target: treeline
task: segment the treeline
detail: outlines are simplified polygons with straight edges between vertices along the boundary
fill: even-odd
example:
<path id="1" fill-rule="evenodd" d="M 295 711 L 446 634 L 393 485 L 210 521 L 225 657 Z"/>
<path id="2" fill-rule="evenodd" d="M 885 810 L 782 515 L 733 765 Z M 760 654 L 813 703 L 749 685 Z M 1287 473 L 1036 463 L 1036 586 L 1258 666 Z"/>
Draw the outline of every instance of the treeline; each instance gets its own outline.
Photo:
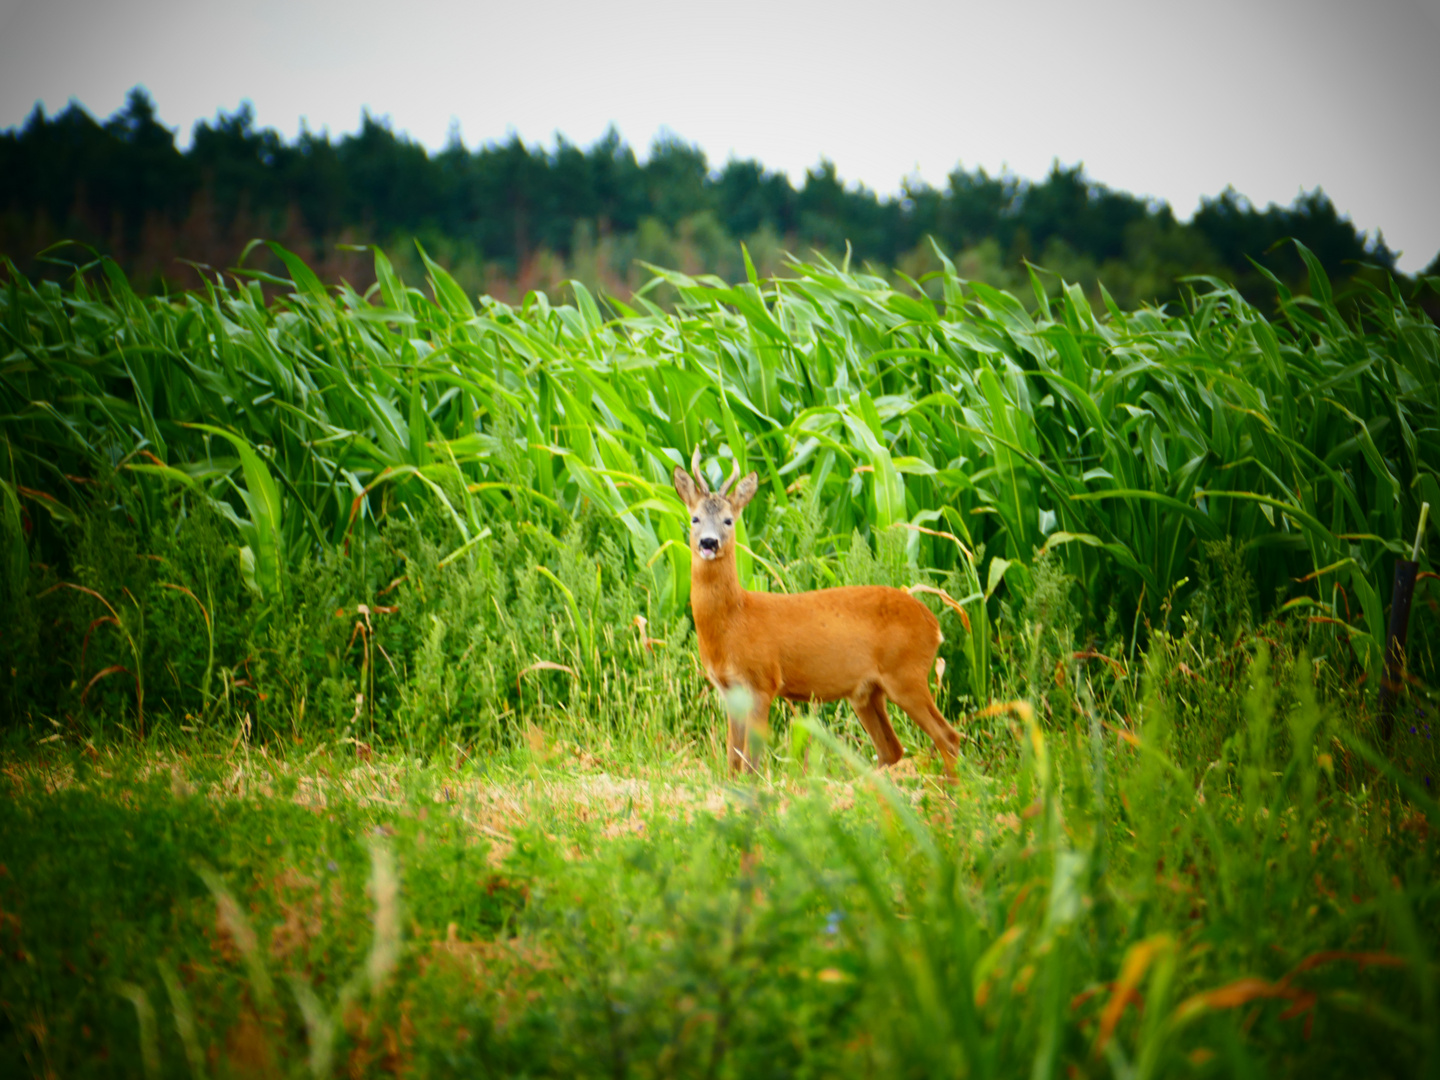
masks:
<path id="1" fill-rule="evenodd" d="M 144 89 L 134 89 L 125 107 L 102 124 L 75 103 L 50 118 L 38 107 L 23 127 L 0 133 L 0 249 L 32 272 L 44 272 L 32 255 L 60 239 L 76 239 L 107 252 L 148 288 L 197 284 L 191 263 L 226 268 L 254 236 L 275 238 L 310 258 L 323 276 L 366 283 L 371 261 L 345 246 L 380 242 L 403 259 L 414 236 L 468 288 L 504 295 L 574 276 L 611 291 L 626 293 L 647 279 L 639 260 L 734 278 L 743 272 L 738 243 L 744 240 L 762 272 L 779 272 L 784 251 L 845 255 L 919 275 L 936 266 L 928 237 L 955 258 L 965 276 L 1003 286 L 1023 286 L 1025 259 L 1093 289 L 1100 280 L 1123 306 L 1173 297 L 1176 277 L 1197 273 L 1218 273 L 1257 296 L 1272 291 L 1251 256 L 1296 288 L 1306 279 L 1293 247 L 1271 250 L 1284 237 L 1299 238 L 1341 284 L 1363 263 L 1392 270 L 1395 258 L 1381 239 L 1360 234 L 1319 189 L 1285 206 L 1256 210 L 1232 189 L 1206 201 L 1188 224 L 1177 221 L 1169 207 L 1093 183 L 1079 166 L 1054 168 L 1040 183 L 956 168 L 942 190 L 911 180 L 895 198 L 845 184 L 824 160 L 799 185 L 751 160 L 732 160 L 716 170 L 700 149 L 668 134 L 656 140 L 643 164 L 613 130 L 586 150 L 558 138 L 553 149 L 526 146 L 518 137 L 470 151 L 457 140 L 435 155 L 366 113 L 358 132 L 338 137 L 304 131 L 292 142 L 256 125 L 250 106 L 196 124 L 190 148 L 181 152 Z"/>

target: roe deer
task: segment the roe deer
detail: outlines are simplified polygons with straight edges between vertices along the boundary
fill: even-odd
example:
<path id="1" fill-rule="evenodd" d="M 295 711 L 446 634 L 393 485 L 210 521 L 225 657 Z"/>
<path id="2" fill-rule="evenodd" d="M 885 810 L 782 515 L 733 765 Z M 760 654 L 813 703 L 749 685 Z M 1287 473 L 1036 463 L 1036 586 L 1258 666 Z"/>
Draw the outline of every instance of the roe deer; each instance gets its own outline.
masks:
<path id="1" fill-rule="evenodd" d="M 691 461 L 692 478 L 680 465 L 673 470 L 674 488 L 691 513 L 692 590 L 691 599 L 701 659 L 708 678 L 722 694 L 749 693 L 748 710 L 729 708 L 729 759 L 732 770 L 754 769 L 748 742 L 751 728 L 763 728 L 776 695 L 792 701 L 849 700 L 875 745 L 882 765 L 897 762 L 904 753 L 886 713 L 887 698 L 901 707 L 934 741 L 952 775 L 960 736 L 936 708 L 927 681 L 942 637 L 936 617 L 919 601 L 901 589 L 878 586 L 852 586 L 792 594 L 749 592 L 739 583 L 734 554 L 734 520 L 758 491 L 758 474 L 751 472 L 737 483 L 738 465 L 718 492 L 711 493 L 700 471 L 698 447 Z"/>

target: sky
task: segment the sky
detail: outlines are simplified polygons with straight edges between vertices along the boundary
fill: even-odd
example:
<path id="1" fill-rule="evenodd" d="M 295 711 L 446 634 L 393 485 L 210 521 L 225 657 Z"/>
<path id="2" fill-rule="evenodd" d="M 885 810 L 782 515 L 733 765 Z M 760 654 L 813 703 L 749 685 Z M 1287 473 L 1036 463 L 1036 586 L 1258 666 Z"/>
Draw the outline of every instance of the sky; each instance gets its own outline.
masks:
<path id="1" fill-rule="evenodd" d="M 1127 0 L 873 3 L 770 0 L 703 4 L 630 0 L 579 4 L 353 0 L 345 4 L 265 0 L 0 0 L 0 129 L 21 124 L 39 102 L 51 114 L 75 99 L 101 119 L 120 109 L 131 86 L 144 85 L 184 147 L 195 122 L 252 102 L 258 123 L 293 138 L 302 122 L 335 136 L 358 129 L 363 108 L 435 150 L 456 132 L 469 148 L 518 135 L 529 144 L 552 146 L 557 135 L 587 147 L 613 124 L 642 157 L 656 135 L 666 130 L 700 146 L 717 169 L 732 157 L 757 160 L 802 185 L 806 170 L 829 158 L 844 181 L 890 195 L 910 176 L 940 186 L 957 165 L 1041 180 L 1057 160 L 1112 188 L 1166 201 L 1182 219 L 1229 185 L 1261 207 L 1321 186 L 1359 229 L 1382 234 L 1409 273 L 1429 265 L 1440 249 L 1440 0 L 1213 0 L 1206 4 Z"/>

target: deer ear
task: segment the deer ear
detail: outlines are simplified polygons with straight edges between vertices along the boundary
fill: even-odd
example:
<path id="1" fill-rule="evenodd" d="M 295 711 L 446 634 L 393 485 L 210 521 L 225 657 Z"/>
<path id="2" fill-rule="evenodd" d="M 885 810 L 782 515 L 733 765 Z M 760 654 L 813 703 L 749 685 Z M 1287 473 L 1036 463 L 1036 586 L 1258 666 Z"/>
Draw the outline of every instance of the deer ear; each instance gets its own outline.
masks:
<path id="1" fill-rule="evenodd" d="M 758 474 L 753 471 L 740 480 L 729 497 L 729 501 L 733 510 L 738 513 L 751 501 L 758 489 Z"/>
<path id="2" fill-rule="evenodd" d="M 682 466 L 675 466 L 672 475 L 672 479 L 676 492 L 688 508 L 693 508 L 698 500 L 698 495 L 692 478 Z"/>

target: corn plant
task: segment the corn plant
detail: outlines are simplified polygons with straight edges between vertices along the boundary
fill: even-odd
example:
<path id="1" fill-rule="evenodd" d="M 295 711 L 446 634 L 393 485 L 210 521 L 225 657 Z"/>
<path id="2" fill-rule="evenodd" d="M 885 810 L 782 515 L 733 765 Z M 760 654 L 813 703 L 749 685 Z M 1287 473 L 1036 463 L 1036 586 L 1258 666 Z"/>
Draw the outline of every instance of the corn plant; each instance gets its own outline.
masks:
<path id="1" fill-rule="evenodd" d="M 669 470 L 700 446 L 707 469 L 758 468 L 763 484 L 742 537 L 741 574 L 753 588 L 788 588 L 791 568 L 813 564 L 826 584 L 853 544 L 902 530 L 913 584 L 950 585 L 947 636 L 963 645 L 949 661 L 955 687 L 982 702 L 990 693 L 989 633 L 1003 600 L 1028 596 L 1034 558 L 1048 553 L 1080 586 L 1091 627 L 1113 612 L 1135 642 L 1144 627 L 1161 627 L 1191 586 L 1206 542 L 1233 539 L 1266 607 L 1333 626 L 1338 646 L 1373 673 L 1380 660 L 1389 554 L 1400 555 L 1423 502 L 1440 503 L 1440 332 L 1398 293 L 1371 289 L 1345 319 L 1310 252 L 1310 296 L 1291 295 L 1279 282 L 1276 315 L 1266 316 L 1219 279 L 1194 279 L 1178 309 L 1096 310 L 1073 285 L 1051 300 L 1036 271 L 1034 303 L 959 276 L 952 264 L 902 290 L 845 264 L 795 262 L 788 278 L 734 284 L 660 269 L 630 304 L 600 301 L 576 281 L 568 304 L 534 291 L 518 306 L 469 296 L 422 250 L 428 289 L 405 284 L 377 249 L 373 289 L 327 288 L 298 257 L 272 243 L 289 278 L 238 269 L 197 292 L 142 299 L 108 259 L 78 267 L 68 287 L 27 281 L 9 263 L 0 302 L 0 415 L 5 416 L 5 501 L 63 538 L 97 477 L 124 477 L 122 512 L 137 523 L 160 522 L 173 507 L 205 502 L 230 522 L 243 581 L 260 603 L 280 603 L 297 559 L 351 547 L 392 520 L 438 509 L 453 544 L 447 558 L 473 563 L 501 521 L 560 535 L 578 512 L 598 512 L 623 535 L 628 576 L 648 592 L 653 615 L 684 616 L 689 582 L 684 516 L 669 490 Z M 577 672 L 595 678 L 600 630 L 568 594 Z M 790 525 L 802 501 L 819 517 L 802 550 Z M 12 579 L 25 553 L 7 539 Z M 676 299 L 668 310 L 650 299 L 662 287 Z"/>

